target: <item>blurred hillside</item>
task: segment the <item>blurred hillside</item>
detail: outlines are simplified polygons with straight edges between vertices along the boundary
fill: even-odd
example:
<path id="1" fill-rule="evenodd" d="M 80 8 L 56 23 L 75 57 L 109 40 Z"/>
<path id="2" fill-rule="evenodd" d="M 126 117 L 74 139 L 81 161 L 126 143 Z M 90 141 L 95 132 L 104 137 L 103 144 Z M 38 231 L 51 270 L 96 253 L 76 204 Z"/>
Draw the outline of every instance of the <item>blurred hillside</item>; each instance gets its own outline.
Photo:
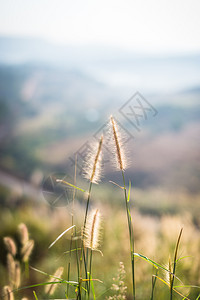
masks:
<path id="1" fill-rule="evenodd" d="M 39 175 L 40 181 L 48 174 L 55 171 L 68 172 L 67 161 L 87 140 L 92 140 L 93 136 L 106 121 L 111 113 L 118 118 L 123 125 L 135 137 L 126 144 L 129 153 L 131 153 L 129 168 L 127 172 L 129 178 L 133 180 L 135 187 L 142 188 L 161 186 L 167 188 L 195 193 L 200 191 L 198 179 L 200 174 L 200 145 L 199 141 L 200 125 L 200 92 L 199 73 L 200 55 L 195 55 L 180 57 L 144 57 L 111 49 L 105 49 L 83 48 L 75 51 L 73 47 L 59 47 L 40 40 L 18 39 L 2 37 L 0 42 L 0 166 L 3 172 L 24 180 L 28 182 Z M 141 133 L 135 132 L 130 123 L 119 114 L 119 109 L 136 91 L 140 85 L 143 80 L 143 89 L 139 90 L 148 101 L 159 111 L 155 118 L 149 117 L 147 121 L 142 124 Z M 114 174 L 112 169 L 108 166 L 105 173 L 106 180 L 112 178 L 116 180 L 118 175 Z M 159 81 L 165 82 L 159 87 Z M 129 88 L 132 80 L 132 89 Z M 168 86 L 169 90 L 165 92 Z M 137 79 L 134 74 L 138 75 Z"/>
<path id="2" fill-rule="evenodd" d="M 57 236 L 71 225 L 71 215 L 75 210 L 75 221 L 78 231 L 82 226 L 86 201 L 84 194 L 77 190 L 75 197 L 75 207 L 72 203 L 72 189 L 56 182 L 57 178 L 63 178 L 70 182 L 74 182 L 75 162 L 77 157 L 76 185 L 88 191 L 88 182 L 83 179 L 82 168 L 90 143 L 98 140 L 102 132 L 108 137 L 107 123 L 110 113 L 114 116 L 123 135 L 124 146 L 127 152 L 128 167 L 125 172 L 126 184 L 131 180 L 132 186 L 130 203 L 132 208 L 137 252 L 142 253 L 157 261 L 164 267 L 169 257 L 169 252 L 173 253 L 179 228 L 184 227 L 183 245 L 179 255 L 189 258 L 180 261 L 178 276 L 187 283 L 199 286 L 199 261 L 195 260 L 199 256 L 200 162 L 200 81 L 199 55 L 190 55 L 182 57 L 148 57 L 122 52 L 116 49 L 64 47 L 54 46 L 41 40 L 0 38 L 0 217 L 1 221 L 0 236 L 13 236 L 19 244 L 16 228 L 21 222 L 26 223 L 30 231 L 30 237 L 35 240 L 35 247 L 29 264 L 52 275 L 59 265 L 65 266 L 68 260 L 69 236 L 60 240 L 53 250 L 47 248 Z M 109 290 L 116 272 L 119 261 L 124 261 L 127 275 L 128 294 L 131 294 L 128 236 L 126 232 L 127 226 L 122 199 L 123 191 L 111 181 L 121 185 L 121 175 L 113 166 L 113 155 L 105 142 L 102 182 L 92 188 L 91 208 L 97 205 L 102 213 L 104 222 L 102 251 L 105 256 L 95 255 L 94 278 L 100 278 L 104 284 L 95 284 L 97 295 L 102 295 L 98 299 L 105 299 L 105 291 Z M 151 288 L 152 266 L 136 259 L 138 299 L 147 299 Z M 0 288 L 7 284 L 6 251 L 1 238 L 0 243 L 0 276 L 2 280 Z M 22 286 L 44 282 L 44 276 L 30 269 L 30 277 L 23 279 Z M 159 299 L 169 299 L 168 289 L 158 285 L 156 291 Z M 32 297 L 32 289 L 19 292 L 17 300 L 25 296 Z M 193 300 L 197 298 L 199 290 L 192 288 L 190 294 Z M 45 297 L 42 287 L 35 290 L 41 299 Z M 59 299 L 63 297 L 65 291 L 61 288 L 56 294 Z M 64 279 L 67 276 L 65 268 Z"/>

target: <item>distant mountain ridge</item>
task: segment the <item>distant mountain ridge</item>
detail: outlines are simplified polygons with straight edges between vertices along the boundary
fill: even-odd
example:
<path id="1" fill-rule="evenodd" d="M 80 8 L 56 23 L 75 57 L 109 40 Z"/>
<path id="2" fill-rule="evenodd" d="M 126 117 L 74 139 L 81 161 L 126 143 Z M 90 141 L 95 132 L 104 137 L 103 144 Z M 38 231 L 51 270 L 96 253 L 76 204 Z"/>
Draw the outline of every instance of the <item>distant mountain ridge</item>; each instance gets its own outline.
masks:
<path id="1" fill-rule="evenodd" d="M 8 65 L 19 64 L 32 64 L 54 66 L 61 68 L 74 70 L 75 69 L 102 83 L 112 87 L 116 90 L 124 88 L 149 92 L 163 92 L 165 93 L 189 89 L 198 88 L 200 84 L 199 80 L 200 76 L 200 53 L 173 55 L 154 55 L 140 54 L 125 50 L 104 45 L 61 45 L 52 43 L 48 41 L 37 38 L 31 38 L 0 36 L 0 64 Z"/>
<path id="2" fill-rule="evenodd" d="M 129 98 L 127 91 L 123 90 L 123 95 L 118 93 L 118 90 L 102 84 L 77 69 L 68 69 L 41 63 L 28 63 L 15 65 L 0 65 L 0 167 L 27 180 L 31 178 L 34 173 L 38 169 L 48 173 L 52 170 L 67 171 L 67 162 L 71 162 L 68 158 L 78 151 L 86 142 L 94 139 L 94 134 L 108 121 L 108 116 L 112 113 L 120 122 L 135 137 L 128 146 L 133 149 L 132 164 L 128 170 L 130 179 L 133 175 L 135 187 L 144 187 L 161 184 L 170 188 L 183 187 L 191 191 L 199 191 L 199 146 L 200 112 L 198 87 L 186 90 L 185 86 L 181 93 L 169 94 L 143 94 L 146 100 L 154 106 L 158 112 L 155 118 L 141 119 L 141 132 L 137 134 L 131 123 L 125 120 L 119 113 L 119 109 Z"/>

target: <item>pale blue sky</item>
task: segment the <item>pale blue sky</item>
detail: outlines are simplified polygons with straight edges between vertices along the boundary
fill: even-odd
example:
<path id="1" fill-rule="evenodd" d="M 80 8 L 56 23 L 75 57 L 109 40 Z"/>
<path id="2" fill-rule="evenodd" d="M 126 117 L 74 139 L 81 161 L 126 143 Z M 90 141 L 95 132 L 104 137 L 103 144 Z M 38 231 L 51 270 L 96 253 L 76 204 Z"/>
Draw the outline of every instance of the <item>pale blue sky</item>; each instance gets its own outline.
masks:
<path id="1" fill-rule="evenodd" d="M 200 0 L 129 0 L 101 0 L 99 1 L 91 0 L 6 0 L 0 0 L 0 35 L 32 36 L 44 38 L 52 41 L 62 43 L 85 44 L 100 44 L 120 47 L 125 49 L 152 53 L 195 52 L 200 51 Z"/>

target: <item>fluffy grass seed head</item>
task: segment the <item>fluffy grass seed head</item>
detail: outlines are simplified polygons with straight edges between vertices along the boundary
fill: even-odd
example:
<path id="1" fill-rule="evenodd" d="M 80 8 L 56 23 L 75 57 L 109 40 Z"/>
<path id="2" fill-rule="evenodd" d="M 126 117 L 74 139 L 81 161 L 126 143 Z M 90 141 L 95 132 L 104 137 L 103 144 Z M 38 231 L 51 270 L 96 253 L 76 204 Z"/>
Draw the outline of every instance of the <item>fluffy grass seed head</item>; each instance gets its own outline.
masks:
<path id="1" fill-rule="evenodd" d="M 15 285 L 15 261 L 13 257 L 9 252 L 7 255 L 7 268 L 8 272 L 9 286 L 12 287 Z"/>
<path id="2" fill-rule="evenodd" d="M 15 288 L 16 288 L 18 289 L 21 283 L 21 270 L 19 261 L 16 261 L 15 264 L 15 283 L 14 281 Z"/>
<path id="3" fill-rule="evenodd" d="M 83 167 L 85 178 L 86 178 L 90 180 L 90 182 L 94 183 L 98 183 L 100 181 L 102 168 L 101 169 L 102 157 L 102 151 L 103 139 L 103 135 L 102 135 L 98 143 L 97 143 L 92 147 L 90 148 L 94 148 L 87 154 L 86 158 L 84 168 Z"/>
<path id="4" fill-rule="evenodd" d="M 100 237 L 101 231 L 101 216 L 99 210 L 97 209 L 98 210 L 93 210 L 89 215 L 86 222 L 85 230 L 83 240 L 85 248 L 86 247 L 91 249 L 92 250 L 98 250 L 99 246 L 100 246 L 101 236 Z"/>
<path id="5" fill-rule="evenodd" d="M 15 256 L 17 251 L 16 245 L 13 239 L 9 237 L 4 237 L 3 240 L 7 250 L 12 256 Z"/>
<path id="6" fill-rule="evenodd" d="M 127 167 L 127 163 L 126 159 L 125 150 L 123 146 L 122 134 L 121 133 L 118 128 L 118 126 L 114 118 L 111 115 L 110 120 L 110 125 L 112 138 L 111 140 L 113 145 L 112 146 L 112 150 L 115 154 L 117 166 L 118 169 L 123 170 Z"/>
<path id="7" fill-rule="evenodd" d="M 22 245 L 24 245 L 28 242 L 29 238 L 29 235 L 27 227 L 24 223 L 20 223 L 22 224 L 19 224 L 18 229 L 18 231 L 20 239 Z"/>
<path id="8" fill-rule="evenodd" d="M 4 286 L 3 288 L 2 295 L 4 300 L 14 300 L 14 296 L 12 290 L 10 286 Z"/>
<path id="9" fill-rule="evenodd" d="M 28 261 L 31 254 L 33 250 L 34 246 L 34 240 L 28 240 L 26 244 L 22 247 L 21 251 L 22 259 L 23 262 L 27 262 Z"/>
<path id="10" fill-rule="evenodd" d="M 166 270 L 167 269 L 168 271 L 163 270 L 162 269 L 163 277 L 165 281 L 169 286 L 170 287 L 171 287 L 173 275 L 172 273 L 173 271 L 173 263 L 171 259 L 171 257 L 169 254 L 169 258 L 167 263 L 163 264 L 163 268 L 164 266 Z"/>
<path id="11" fill-rule="evenodd" d="M 59 267 L 54 274 L 50 279 L 49 282 L 55 282 L 59 281 L 59 278 L 60 280 L 63 273 L 64 269 L 63 267 Z M 45 286 L 45 293 L 51 295 L 53 295 L 56 289 L 57 285 L 58 284 L 49 284 Z"/>
<path id="12" fill-rule="evenodd" d="M 15 261 L 13 257 L 9 252 L 7 255 L 7 268 L 8 272 L 9 286 L 13 288 L 19 288 L 21 281 L 21 270 L 19 261 Z"/>
<path id="13" fill-rule="evenodd" d="M 112 285 L 111 290 L 112 290 L 114 295 L 112 296 L 108 296 L 110 297 L 105 299 L 109 300 L 113 300 L 120 299 L 120 300 L 124 299 L 124 300 L 128 298 L 126 296 L 127 292 L 127 288 L 124 281 L 125 281 L 126 274 L 125 269 L 123 262 L 120 262 L 118 271 L 118 275 L 117 278 L 113 278 L 114 283 Z"/>

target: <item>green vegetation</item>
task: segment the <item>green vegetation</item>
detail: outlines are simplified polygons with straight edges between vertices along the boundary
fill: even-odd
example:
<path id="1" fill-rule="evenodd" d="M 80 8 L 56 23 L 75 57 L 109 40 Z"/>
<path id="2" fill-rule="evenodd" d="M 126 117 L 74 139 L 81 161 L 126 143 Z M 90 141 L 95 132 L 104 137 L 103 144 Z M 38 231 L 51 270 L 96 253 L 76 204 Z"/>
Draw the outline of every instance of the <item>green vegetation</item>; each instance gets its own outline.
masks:
<path id="1" fill-rule="evenodd" d="M 177 277 L 187 286 L 191 285 L 196 286 L 200 286 L 199 267 L 200 233 L 199 227 L 193 222 L 191 214 L 182 212 L 181 215 L 171 215 L 169 214 L 158 217 L 151 215 L 142 215 L 135 207 L 132 212 L 132 216 L 134 224 L 135 240 L 135 252 L 140 253 L 158 263 L 163 267 L 168 269 L 169 253 L 172 258 L 181 225 L 183 228 L 183 232 L 179 247 L 178 258 L 184 258 L 177 262 Z M 1 208 L 0 216 L 1 220 L 0 237 L 9 236 L 14 238 L 19 246 L 20 244 L 19 237 L 17 233 L 17 226 L 22 222 L 26 223 L 30 234 L 30 238 L 35 240 L 35 246 L 30 258 L 30 266 L 43 271 L 48 274 L 54 274 L 55 270 L 61 266 L 64 267 L 63 279 L 67 279 L 67 274 L 70 251 L 70 231 L 59 240 L 52 248 L 48 249 L 49 245 L 55 240 L 60 233 L 71 226 L 71 212 L 68 206 L 64 208 L 50 208 L 47 203 L 41 204 L 36 204 L 18 199 L 18 207 L 9 208 L 5 206 Z M 125 284 L 128 288 L 127 295 L 131 295 L 132 292 L 131 287 L 132 282 L 131 275 L 129 244 L 126 216 L 123 203 L 119 204 L 109 203 L 109 196 L 106 204 L 101 202 L 99 203 L 102 216 L 103 225 L 102 232 L 102 243 L 100 249 L 103 254 L 103 258 L 99 252 L 95 252 L 93 256 L 93 274 L 92 278 L 101 280 L 103 283 L 94 280 L 94 286 L 96 297 L 103 295 L 98 299 L 105 299 L 105 295 L 113 295 L 113 291 L 111 288 L 113 283 L 112 279 L 117 277 L 118 262 L 123 261 L 126 273 Z M 156 269 L 150 264 L 143 259 L 135 257 L 135 261 L 136 283 L 137 299 L 149 299 L 151 292 L 151 276 L 156 274 Z M 23 281 L 22 287 L 34 284 L 39 284 L 49 280 L 49 276 L 40 274 L 40 273 L 30 268 L 29 275 L 30 277 Z M 0 249 L 1 265 L 0 269 L 1 287 L 7 284 L 6 279 L 6 250 L 2 239 L 0 239 Z M 169 288 L 159 280 L 157 280 L 154 291 L 154 299 L 169 299 Z M 46 297 L 42 286 L 38 286 L 37 288 L 21 290 L 15 294 L 15 299 L 20 299 L 25 296 L 32 298 L 32 291 L 35 290 L 38 297 L 42 298 Z M 82 205 L 81 207 L 76 200 L 74 220 L 78 229 L 77 233 L 79 235 L 84 212 Z M 190 291 L 188 298 L 193 300 L 197 298 L 199 292 L 198 288 L 183 287 L 178 289 L 186 296 Z M 59 285 L 56 290 L 54 296 L 56 298 L 64 298 L 64 292 L 67 286 Z M 76 267 L 75 252 L 71 251 L 71 274 Z M 160 268 L 157 276 L 166 279 L 167 273 Z M 123 200 L 123 190 L 119 191 L 116 186 L 118 196 Z M 192 200 L 188 197 L 188 208 Z M 77 245 L 73 240 L 72 249 Z M 74 293 L 74 288 L 70 287 L 71 293 Z M 177 281 L 175 285 L 182 285 Z M 76 280 L 76 274 L 72 279 Z M 183 298 L 177 296 L 178 300 Z"/>
<path id="2" fill-rule="evenodd" d="M 195 104 L 198 97 L 199 90 L 193 94 L 178 94 L 180 104 L 182 99 L 188 105 L 157 106 L 159 112 L 156 121 L 148 119 L 148 124 L 143 123 L 143 129 L 127 146 L 131 151 L 129 169 L 123 168 L 123 160 L 115 139 L 115 146 L 120 172 L 113 172 L 110 163 L 106 164 L 105 176 L 99 184 L 94 183 L 99 180 L 94 176 L 99 168 L 93 164 L 98 160 L 98 152 L 88 153 L 87 161 L 89 165 L 89 185 L 74 167 L 67 165 L 66 160 L 100 128 L 106 120 L 90 123 L 85 113 L 91 105 L 91 95 L 88 88 L 98 84 L 80 73 L 51 67 L 24 66 L 0 66 L 0 155 L 0 221 L 0 289 L 7 293 L 13 289 L 15 299 L 67 298 L 72 299 L 150 299 L 155 300 L 184 299 L 197 300 L 200 293 L 200 259 L 200 226 L 199 213 L 200 209 L 199 162 L 199 106 Z M 40 192 L 44 175 L 56 172 L 66 174 L 68 185 L 64 181 L 59 183 L 69 189 L 70 203 L 63 207 L 55 207 L 42 199 Z M 29 237 L 25 249 L 20 237 L 18 227 L 22 223 L 26 224 L 29 231 Z M 100 212 L 102 217 L 102 225 L 96 243 L 92 238 L 98 231 L 97 221 Z M 107 111 L 109 105 L 105 102 L 96 102 L 92 99 L 94 106 L 98 104 L 98 111 Z M 16 251 L 9 253 L 8 238 L 16 244 Z M 9 275 L 8 262 L 14 266 L 15 272 Z M 126 129 L 135 134 L 130 124 L 123 122 Z M 21 282 L 12 276 L 21 270 Z M 24 260 L 24 255 L 32 247 L 28 260 Z M 113 105 L 110 100 L 109 109 L 113 110 Z M 48 248 L 55 241 L 53 246 Z"/>
<path id="3" fill-rule="evenodd" d="M 131 209 L 131 204 L 140 192 L 131 188 L 131 182 L 127 190 L 125 179 L 126 158 L 123 153 L 123 145 L 114 120 L 112 117 L 111 122 L 117 167 L 121 170 L 123 186 L 113 182 L 117 197 L 113 191 L 109 194 L 109 190 L 104 190 L 101 183 L 97 189 L 92 186 L 100 180 L 101 160 L 103 137 L 92 152 L 87 155 L 85 170 L 89 183 L 88 193 L 76 184 L 76 167 L 73 181 L 69 183 L 59 179 L 58 183 L 73 188 L 72 202 L 70 206 L 54 209 L 46 204 L 21 201 L 17 201 L 18 195 L 14 197 L 13 208 L 8 208 L 6 204 L 10 196 L 9 191 L 3 190 L 4 200 L 1 211 L 2 225 L 0 235 L 5 239 L 0 241 L 2 252 L 2 267 L 0 273 L 2 280 L 3 295 L 11 295 L 17 298 L 30 297 L 33 292 L 35 299 L 46 297 L 56 297 L 70 299 L 151 299 L 198 299 L 200 282 L 199 267 L 200 233 L 198 219 L 192 219 L 191 214 L 179 209 L 183 202 L 176 202 L 178 214 L 158 214 L 146 208 L 146 216 L 139 213 L 135 207 Z M 21 280 L 17 280 L 10 268 L 12 264 L 21 272 Z M 99 229 L 99 210 L 103 216 L 103 228 Z M 87 201 L 83 206 L 83 195 L 87 195 Z M 148 195 L 149 201 L 154 198 L 153 193 Z M 91 214 L 91 207 L 99 207 Z M 17 228 L 20 229 L 21 234 L 17 234 Z M 185 199 L 185 205 L 191 204 Z M 99 196 L 99 201 L 92 201 Z M 120 268 L 117 275 L 118 266 L 120 262 Z M 29 229 L 29 235 L 24 222 Z M 101 231 L 103 239 L 99 238 Z M 125 211 L 123 203 L 125 198 Z M 127 226 L 126 216 L 128 221 L 128 231 Z M 16 249 L 21 249 L 18 253 Z M 4 275 L 8 273 L 8 277 Z"/>
<path id="4" fill-rule="evenodd" d="M 66 172 L 66 160 L 82 146 L 87 140 L 92 138 L 95 133 L 105 122 L 105 111 L 115 111 L 124 103 L 111 101 L 110 95 L 103 97 L 104 101 L 97 100 L 91 94 L 89 87 L 97 92 L 98 88 L 107 94 L 106 88 L 79 72 L 53 67 L 48 67 L 44 65 L 26 65 L 6 66 L 0 65 L 0 127 L 1 131 L 0 142 L 0 167 L 25 179 L 30 178 L 35 169 L 40 168 L 44 173 L 57 169 Z M 136 138 L 127 145 L 132 151 L 131 164 L 128 173 L 128 177 L 133 179 L 135 187 L 146 189 L 152 186 L 161 186 L 167 189 L 178 189 L 183 187 L 190 192 L 199 193 L 199 183 L 197 179 L 200 175 L 196 161 L 199 151 L 199 146 L 197 138 L 199 131 L 199 117 L 198 90 L 193 93 L 189 92 L 181 93 L 177 95 L 169 95 L 169 101 L 179 99 L 178 104 L 169 105 L 163 104 L 161 95 L 159 104 L 156 108 L 158 112 L 156 119 L 150 118 L 142 124 L 142 132 L 136 136 L 133 127 L 124 119 L 124 126 Z M 87 119 L 87 112 L 91 106 L 91 96 L 92 98 L 92 105 L 99 113 L 99 120 L 92 123 Z M 153 161 L 153 167 L 149 168 L 149 161 Z M 160 161 L 162 158 L 162 166 Z"/>

